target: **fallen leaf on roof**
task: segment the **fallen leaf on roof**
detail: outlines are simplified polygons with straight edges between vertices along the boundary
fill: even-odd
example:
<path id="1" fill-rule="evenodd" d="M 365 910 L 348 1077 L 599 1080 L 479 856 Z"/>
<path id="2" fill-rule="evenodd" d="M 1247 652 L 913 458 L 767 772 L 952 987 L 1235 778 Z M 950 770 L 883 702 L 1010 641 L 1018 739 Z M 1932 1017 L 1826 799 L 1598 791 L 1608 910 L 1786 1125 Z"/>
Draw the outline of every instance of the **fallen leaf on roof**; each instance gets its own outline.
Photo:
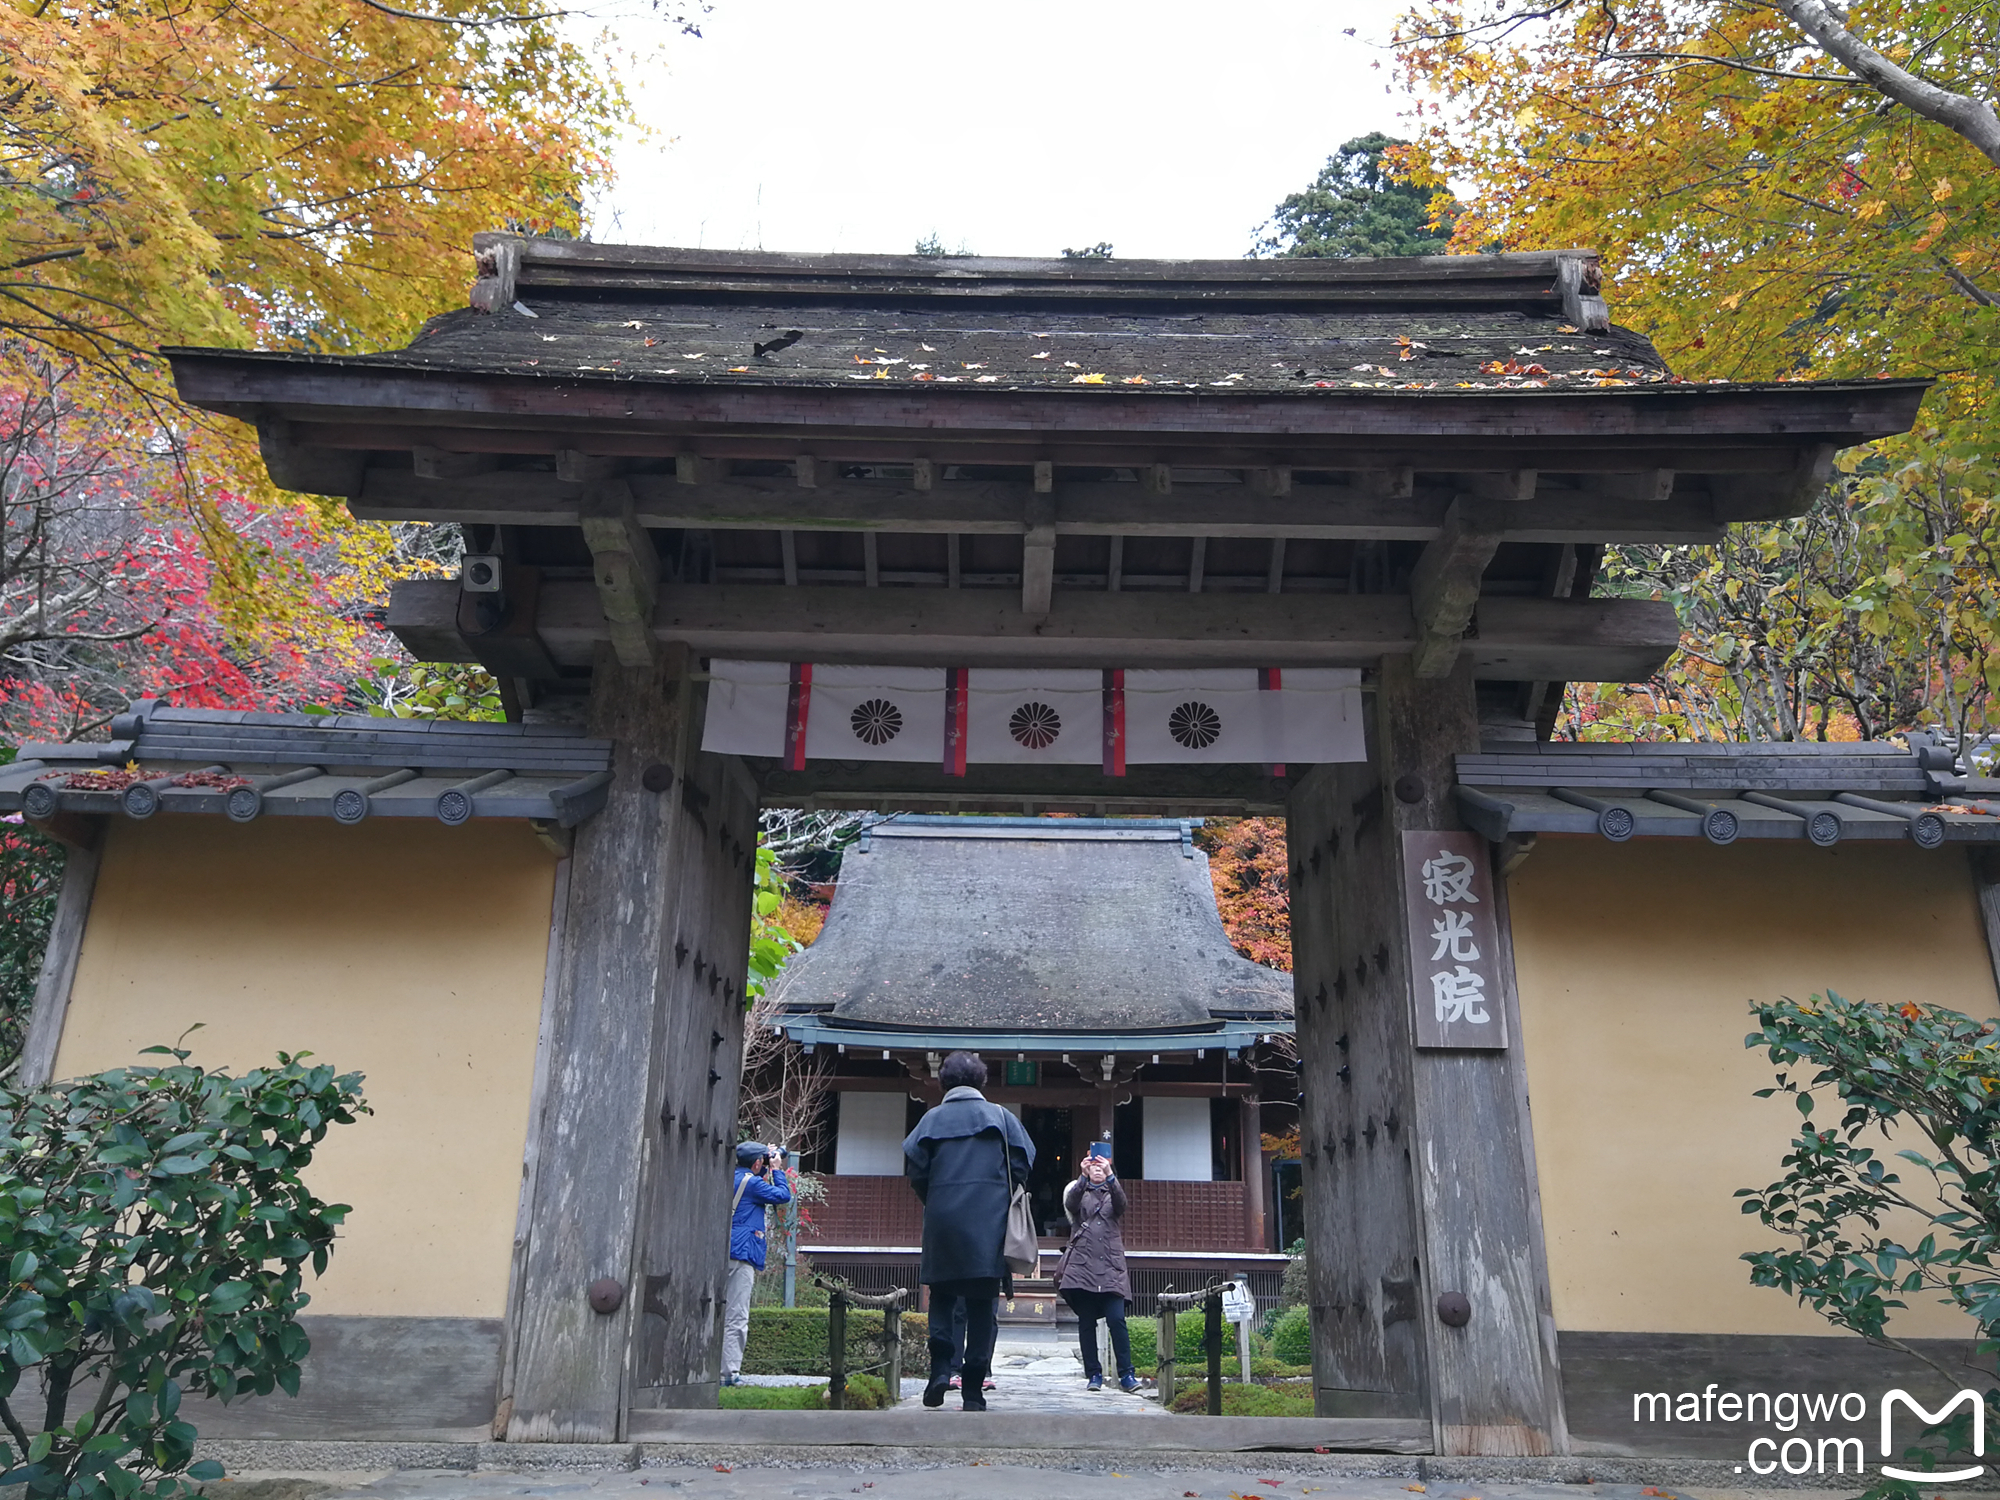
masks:
<path id="1" fill-rule="evenodd" d="M 1030 356 L 1032 359 L 1043 360 L 1050 358 L 1051 354 L 1047 351 L 1043 351 Z"/>
<path id="2" fill-rule="evenodd" d="M 682 355 L 683 358 L 690 360 L 698 360 L 706 357 L 706 352 L 687 352 Z"/>
<path id="3" fill-rule="evenodd" d="M 729 373 L 743 373 L 747 372 L 749 367 L 745 366 L 740 366 L 736 367 L 729 367 Z"/>
<path id="4" fill-rule="evenodd" d="M 974 383 L 994 383 L 998 381 L 999 377 L 992 375 L 981 375 L 975 377 Z"/>
<path id="5" fill-rule="evenodd" d="M 1106 384 L 1106 376 L 1102 373 L 1092 373 L 1073 376 L 1070 383 L 1075 384 Z"/>
<path id="6" fill-rule="evenodd" d="M 920 349 L 925 352 L 937 352 L 934 347 L 924 343 L 920 343 Z"/>
<path id="7" fill-rule="evenodd" d="M 540 335 L 541 341 L 552 342 L 556 341 L 558 336 L 554 335 Z"/>
<path id="8" fill-rule="evenodd" d="M 657 346 L 658 340 L 648 337 L 643 340 L 643 347 L 652 348 Z"/>
<path id="9" fill-rule="evenodd" d="M 987 364 L 983 362 L 977 363 L 970 363 L 961 362 L 962 369 L 971 370 L 981 370 L 987 368 Z"/>
<path id="10" fill-rule="evenodd" d="M 717 1463 L 713 1465 L 714 1472 L 725 1473 L 733 1472 L 732 1466 L 722 1463 Z"/>
<path id="11" fill-rule="evenodd" d="M 1591 350 L 1592 354 L 1601 355 L 1607 355 L 1612 354 L 1614 350 L 1607 348 L 1600 348 Z"/>
<path id="12" fill-rule="evenodd" d="M 1582 331 L 1579 328 L 1572 325 L 1564 324 L 1558 326 L 1557 332 L 1563 334 L 1576 334 Z"/>
<path id="13" fill-rule="evenodd" d="M 641 329 L 645 326 L 641 320 L 631 320 L 622 324 L 621 327 L 632 329 Z"/>
<path id="14" fill-rule="evenodd" d="M 934 381 L 939 377 L 925 370 L 920 369 L 912 373 L 912 378 L 919 381 Z"/>
<path id="15" fill-rule="evenodd" d="M 939 376 L 933 377 L 943 383 L 953 383 L 961 381 L 964 377 L 954 376 Z"/>
<path id="16" fill-rule="evenodd" d="M 1123 378 L 1121 383 L 1132 385 L 1140 385 L 1151 384 L 1144 375 L 1133 375 Z"/>
<path id="17" fill-rule="evenodd" d="M 877 369 L 871 378 L 881 380 L 885 380 L 889 378 L 889 373 L 887 369 Z"/>
<path id="18" fill-rule="evenodd" d="M 927 364 L 918 363 L 911 366 L 912 371 L 922 371 L 927 370 L 931 367 Z"/>
<path id="19" fill-rule="evenodd" d="M 889 351 L 883 350 L 878 348 L 871 351 L 877 354 L 885 354 Z"/>
<path id="20" fill-rule="evenodd" d="M 1427 1487 L 1420 1483 L 1403 1486 L 1405 1490 L 1416 1493 L 1427 1493 Z"/>
<path id="21" fill-rule="evenodd" d="M 1031 334 L 1032 337 L 1039 339 L 1045 339 L 1051 337 L 1050 333 L 1042 332 Z"/>
<path id="22" fill-rule="evenodd" d="M 1399 360 L 1404 361 L 1414 360 L 1415 356 L 1415 352 L 1413 348 L 1406 345 L 1400 349 Z"/>

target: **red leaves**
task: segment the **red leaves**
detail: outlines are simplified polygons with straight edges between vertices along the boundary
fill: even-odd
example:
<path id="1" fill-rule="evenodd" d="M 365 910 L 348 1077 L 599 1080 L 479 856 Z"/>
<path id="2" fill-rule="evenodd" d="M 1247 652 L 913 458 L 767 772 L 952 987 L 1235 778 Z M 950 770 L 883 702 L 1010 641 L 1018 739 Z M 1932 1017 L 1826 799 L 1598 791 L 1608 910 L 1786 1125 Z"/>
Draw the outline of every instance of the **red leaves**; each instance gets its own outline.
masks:
<path id="1" fill-rule="evenodd" d="M 1522 364 L 1513 358 L 1504 361 L 1496 360 L 1486 362 L 1479 367 L 1482 373 L 1522 377 L 1547 377 L 1550 372 L 1539 363 Z"/>
<path id="2" fill-rule="evenodd" d="M 1223 924 L 1236 951 L 1253 961 L 1288 972 L 1291 968 L 1288 867 L 1283 819 L 1211 820 L 1196 837 L 1210 857 L 1210 874 Z"/>

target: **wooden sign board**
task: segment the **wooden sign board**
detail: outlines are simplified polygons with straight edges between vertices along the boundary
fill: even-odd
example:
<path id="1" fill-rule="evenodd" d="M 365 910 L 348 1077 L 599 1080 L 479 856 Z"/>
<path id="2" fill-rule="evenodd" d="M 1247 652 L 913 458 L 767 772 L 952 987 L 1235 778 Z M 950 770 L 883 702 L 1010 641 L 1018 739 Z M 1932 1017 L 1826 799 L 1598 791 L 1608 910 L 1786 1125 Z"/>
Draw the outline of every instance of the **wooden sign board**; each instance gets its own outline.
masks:
<path id="1" fill-rule="evenodd" d="M 1416 1044 L 1419 1048 L 1504 1049 L 1508 1044 L 1500 971 L 1497 920 L 1486 839 L 1471 832 L 1404 832 L 1406 916 L 1410 949 Z"/>

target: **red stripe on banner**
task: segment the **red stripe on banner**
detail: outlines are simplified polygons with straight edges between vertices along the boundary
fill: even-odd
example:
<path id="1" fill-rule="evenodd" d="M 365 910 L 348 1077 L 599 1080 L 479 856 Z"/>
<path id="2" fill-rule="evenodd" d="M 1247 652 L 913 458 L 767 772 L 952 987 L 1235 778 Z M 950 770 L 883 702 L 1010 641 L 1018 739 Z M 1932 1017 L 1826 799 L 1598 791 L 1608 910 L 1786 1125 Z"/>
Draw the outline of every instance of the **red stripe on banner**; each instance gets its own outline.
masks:
<path id="1" fill-rule="evenodd" d="M 1103 677 L 1103 775 L 1122 778 L 1126 773 L 1126 728 L 1125 669 L 1104 669 Z"/>
<path id="2" fill-rule="evenodd" d="M 1260 691 L 1282 691 L 1282 669 L 1273 667 L 1258 669 Z M 1270 774 L 1274 777 L 1284 777 L 1286 773 L 1285 763 L 1275 763 L 1270 766 Z"/>
<path id="3" fill-rule="evenodd" d="M 807 732 L 809 717 L 813 667 L 811 663 L 792 663 L 790 669 L 784 766 L 786 770 L 799 771 L 805 769 Z"/>
<path id="4" fill-rule="evenodd" d="M 947 668 L 944 741 L 942 767 L 944 774 L 957 777 L 965 777 L 967 761 L 969 669 L 962 667 Z"/>

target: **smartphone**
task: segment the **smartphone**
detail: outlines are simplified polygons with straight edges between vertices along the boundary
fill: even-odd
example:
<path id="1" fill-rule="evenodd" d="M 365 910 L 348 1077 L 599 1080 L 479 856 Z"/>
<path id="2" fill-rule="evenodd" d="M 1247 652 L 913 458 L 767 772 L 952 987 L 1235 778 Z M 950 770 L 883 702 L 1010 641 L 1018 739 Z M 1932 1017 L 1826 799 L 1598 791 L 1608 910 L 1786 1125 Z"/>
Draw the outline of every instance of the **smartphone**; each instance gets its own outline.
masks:
<path id="1" fill-rule="evenodd" d="M 1112 1156 L 1112 1143 L 1107 1141 L 1100 1141 L 1091 1143 L 1088 1152 L 1088 1156 L 1109 1160 Z"/>

